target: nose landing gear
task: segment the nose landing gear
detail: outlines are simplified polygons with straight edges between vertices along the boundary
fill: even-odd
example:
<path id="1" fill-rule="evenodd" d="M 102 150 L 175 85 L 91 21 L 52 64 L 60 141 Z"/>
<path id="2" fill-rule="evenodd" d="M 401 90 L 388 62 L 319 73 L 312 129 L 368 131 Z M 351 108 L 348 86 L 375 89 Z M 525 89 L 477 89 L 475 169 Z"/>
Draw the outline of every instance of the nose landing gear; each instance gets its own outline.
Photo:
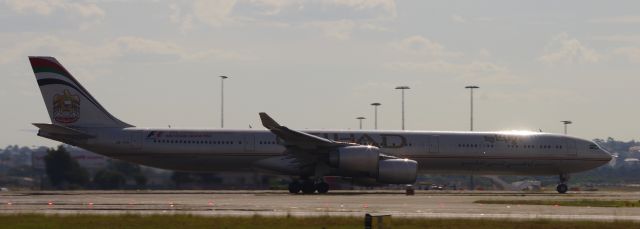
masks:
<path id="1" fill-rule="evenodd" d="M 569 178 L 569 175 L 567 174 L 560 174 L 559 176 L 560 182 L 557 186 L 556 188 L 557 192 L 561 194 L 565 194 L 568 190 L 567 182 Z"/>
<path id="2" fill-rule="evenodd" d="M 568 190 L 568 186 L 565 184 L 558 184 L 556 188 L 557 192 L 563 194 L 565 194 Z"/>

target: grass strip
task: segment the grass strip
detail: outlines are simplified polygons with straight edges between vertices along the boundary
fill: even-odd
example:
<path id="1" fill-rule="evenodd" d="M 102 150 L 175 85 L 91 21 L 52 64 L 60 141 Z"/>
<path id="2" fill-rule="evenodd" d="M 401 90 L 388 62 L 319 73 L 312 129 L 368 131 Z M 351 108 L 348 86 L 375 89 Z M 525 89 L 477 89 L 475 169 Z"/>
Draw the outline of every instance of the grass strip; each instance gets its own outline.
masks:
<path id="1" fill-rule="evenodd" d="M 363 228 L 363 217 L 331 217 L 327 216 L 309 217 L 265 217 L 259 216 L 243 217 L 177 215 L 90 215 L 86 214 L 76 215 L 13 214 L 15 215 L 0 215 L 0 228 L 54 228 L 97 228 L 135 228 L 139 229 L 152 228 L 161 228 L 166 229 L 181 228 L 264 228 Z M 392 227 L 403 229 L 418 228 L 447 229 L 491 229 L 495 228 L 510 229 L 571 229 L 575 228 L 598 229 L 640 228 L 640 223 L 627 221 L 603 222 L 581 221 L 537 220 L 448 219 L 408 218 L 392 218 Z"/>
<path id="2" fill-rule="evenodd" d="M 522 205 L 539 205 L 568 206 L 591 207 L 640 207 L 640 201 L 618 200 L 604 200 L 582 199 L 577 200 L 480 200 L 474 201 L 474 203 L 483 204 L 499 204 Z"/>

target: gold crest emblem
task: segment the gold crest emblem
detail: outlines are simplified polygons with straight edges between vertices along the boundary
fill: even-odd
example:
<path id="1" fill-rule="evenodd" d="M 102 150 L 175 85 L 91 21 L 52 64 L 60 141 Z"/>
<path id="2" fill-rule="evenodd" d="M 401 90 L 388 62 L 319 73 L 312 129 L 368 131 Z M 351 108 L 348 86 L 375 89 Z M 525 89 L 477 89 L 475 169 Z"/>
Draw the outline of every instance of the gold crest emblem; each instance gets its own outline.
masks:
<path id="1" fill-rule="evenodd" d="M 58 94 L 54 95 L 53 102 L 53 112 L 54 120 L 63 123 L 71 123 L 75 122 L 79 119 L 80 115 L 80 100 L 79 96 L 71 94 L 69 91 L 65 89 L 62 94 Z"/>

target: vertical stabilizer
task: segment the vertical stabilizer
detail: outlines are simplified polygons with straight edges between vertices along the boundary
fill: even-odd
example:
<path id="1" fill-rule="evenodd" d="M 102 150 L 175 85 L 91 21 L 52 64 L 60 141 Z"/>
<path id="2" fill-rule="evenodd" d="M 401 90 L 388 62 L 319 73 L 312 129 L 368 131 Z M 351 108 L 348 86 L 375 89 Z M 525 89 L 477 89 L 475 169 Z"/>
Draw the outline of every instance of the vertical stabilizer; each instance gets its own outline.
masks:
<path id="1" fill-rule="evenodd" d="M 113 116 L 100 105 L 82 85 L 53 57 L 29 57 L 30 62 L 40 89 L 52 123 L 58 125 L 72 127 L 129 127 L 133 126 L 119 120 Z"/>

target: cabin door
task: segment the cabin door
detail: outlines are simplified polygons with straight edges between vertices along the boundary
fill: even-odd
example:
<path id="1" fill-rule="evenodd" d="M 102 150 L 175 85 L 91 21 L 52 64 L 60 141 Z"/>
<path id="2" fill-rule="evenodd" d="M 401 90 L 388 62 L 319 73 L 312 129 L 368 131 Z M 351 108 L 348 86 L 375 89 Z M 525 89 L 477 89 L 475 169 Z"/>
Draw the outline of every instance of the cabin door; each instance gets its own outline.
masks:
<path id="1" fill-rule="evenodd" d="M 142 147 L 142 131 L 132 131 L 128 133 L 128 138 L 129 144 L 132 149 L 141 149 Z"/>
<path id="2" fill-rule="evenodd" d="M 252 133 L 246 133 L 248 134 L 244 134 L 244 136 L 243 143 L 245 152 L 251 152 L 255 151 L 255 135 Z"/>
<path id="3" fill-rule="evenodd" d="M 439 153 L 440 149 L 439 148 L 439 137 L 438 135 L 435 135 L 427 137 L 426 145 L 427 143 L 427 153 L 430 154 L 435 154 Z"/>
<path id="4" fill-rule="evenodd" d="M 567 139 L 565 143 L 566 149 L 568 151 L 566 151 L 569 156 L 577 156 L 577 154 L 576 141 L 571 139 Z"/>

